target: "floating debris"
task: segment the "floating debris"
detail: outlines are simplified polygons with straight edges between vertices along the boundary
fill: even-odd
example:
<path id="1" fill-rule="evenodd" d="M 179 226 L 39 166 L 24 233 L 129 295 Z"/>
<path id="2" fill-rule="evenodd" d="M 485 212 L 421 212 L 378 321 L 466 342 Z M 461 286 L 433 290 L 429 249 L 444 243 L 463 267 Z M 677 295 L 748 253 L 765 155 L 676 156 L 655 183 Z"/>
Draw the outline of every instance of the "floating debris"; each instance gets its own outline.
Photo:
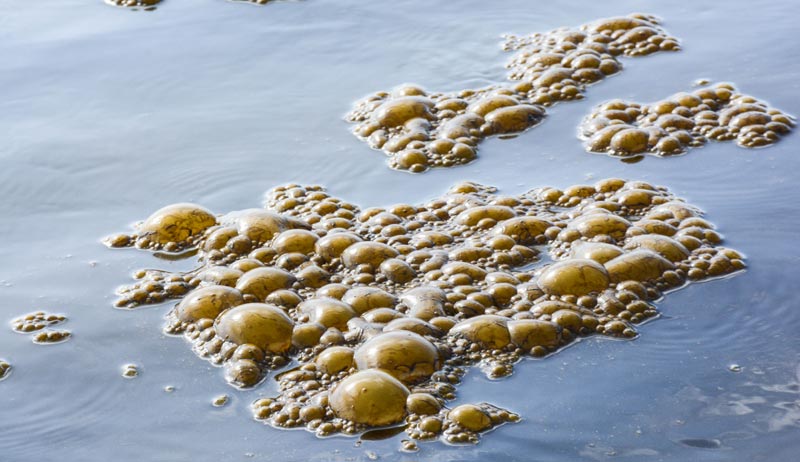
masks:
<path id="1" fill-rule="evenodd" d="M 507 67 L 510 71 L 509 79 L 518 82 L 492 85 L 488 87 L 445 93 L 427 92 L 418 86 L 406 85 L 389 92 L 379 92 L 356 103 L 347 120 L 357 124 L 353 130 L 354 134 L 368 143 L 370 147 L 381 150 L 389 156 L 388 164 L 391 168 L 418 173 L 433 167 L 449 167 L 473 161 L 477 156 L 477 146 L 484 138 L 497 135 L 506 136 L 519 133 L 540 123 L 546 114 L 545 108 L 558 102 L 582 99 L 586 87 L 620 71 L 622 67 L 619 56 L 644 56 L 660 51 L 675 51 L 679 49 L 678 41 L 660 28 L 658 19 L 651 15 L 633 14 L 626 17 L 603 19 L 575 28 L 561 28 L 545 33 L 535 33 L 525 37 L 507 36 L 503 49 L 514 53 Z"/>
<path id="2" fill-rule="evenodd" d="M 738 146 L 750 148 L 769 146 L 791 131 L 795 124 L 794 118 L 751 96 L 739 93 L 732 84 L 724 83 L 687 93 L 677 93 L 664 100 L 648 105 L 618 100 L 613 100 L 599 105 L 582 122 L 581 137 L 586 140 L 586 149 L 591 152 L 604 153 L 625 158 L 645 153 L 661 156 L 666 156 L 685 153 L 689 148 L 703 146 L 708 140 L 725 141 L 735 139 Z"/>
<path id="3" fill-rule="evenodd" d="M 215 407 L 221 407 L 226 405 L 229 401 L 229 396 L 225 394 L 218 396 L 213 399 L 212 404 Z"/>
<path id="4" fill-rule="evenodd" d="M 139 369 L 137 365 L 133 364 L 125 364 L 122 369 L 122 377 L 130 379 L 137 377 L 139 374 Z"/>
<path id="5" fill-rule="evenodd" d="M 653 303 L 666 293 L 689 283 L 727 275 L 746 268 L 742 254 L 721 246 L 722 237 L 699 209 L 675 197 L 665 188 L 638 181 L 607 179 L 591 185 L 576 185 L 562 190 L 546 187 L 515 196 L 497 194 L 494 188 L 472 183 L 457 184 L 446 195 L 423 204 L 364 209 L 330 196 L 319 186 L 286 185 L 269 191 L 265 209 L 250 209 L 217 217 L 199 206 L 185 204 L 163 208 L 139 225 L 136 233 L 106 240 L 155 251 L 195 249 L 201 266 L 184 274 L 152 270 L 137 273 L 138 282 L 121 290 L 118 306 L 130 308 L 183 297 L 167 317 L 165 332 L 184 335 L 198 355 L 224 367 L 226 380 L 237 387 L 256 387 L 271 370 L 296 362 L 298 366 L 277 375 L 279 395 L 253 403 L 255 418 L 279 427 L 304 427 L 320 435 L 361 433 L 372 429 L 399 428 L 416 440 L 442 438 L 451 443 L 471 443 L 490 428 L 520 419 L 515 413 L 484 403 L 448 407 L 467 368 L 477 366 L 493 379 L 507 376 L 524 356 L 544 357 L 582 337 L 596 334 L 620 338 L 635 338 L 636 325 L 659 314 Z"/>

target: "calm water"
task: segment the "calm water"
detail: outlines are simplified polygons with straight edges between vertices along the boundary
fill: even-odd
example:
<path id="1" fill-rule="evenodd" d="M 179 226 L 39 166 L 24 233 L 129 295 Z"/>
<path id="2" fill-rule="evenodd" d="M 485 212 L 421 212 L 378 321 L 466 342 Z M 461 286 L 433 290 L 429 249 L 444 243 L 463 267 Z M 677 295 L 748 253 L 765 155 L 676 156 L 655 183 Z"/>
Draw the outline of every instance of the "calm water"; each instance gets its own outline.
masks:
<path id="1" fill-rule="evenodd" d="M 350 460 L 616 460 L 649 461 L 797 460 L 800 447 L 800 315 L 798 308 L 800 137 L 795 133 L 770 149 L 747 151 L 729 143 L 713 143 L 679 158 L 651 159 L 632 165 L 584 152 L 574 133 L 580 120 L 594 104 L 616 97 L 648 102 L 688 88 L 698 78 L 733 82 L 741 89 L 795 115 L 800 114 L 800 68 L 795 25 L 800 6 L 791 0 L 764 2 L 733 1 L 477 2 L 310 0 L 257 7 L 218 0 L 168 0 L 154 12 L 130 12 L 104 6 L 100 0 L 0 1 L 0 315 L 5 320 L 35 309 L 67 313 L 74 338 L 63 345 L 36 345 L 7 328 L 0 329 L 0 355 L 16 367 L 11 377 L 0 384 L 0 460 L 309 461 Z M 278 431 L 253 421 L 247 405 L 261 395 L 272 395 L 272 381 L 253 391 L 240 392 L 226 386 L 220 371 L 194 355 L 182 340 L 160 333 L 167 304 L 130 312 L 112 309 L 113 292 L 137 267 L 170 266 L 138 251 L 108 251 L 98 241 L 168 203 L 193 200 L 219 212 L 259 206 L 264 190 L 287 181 L 324 184 L 336 195 L 364 206 L 420 201 L 440 194 L 457 180 L 481 181 L 513 194 L 545 184 L 562 187 L 612 175 L 662 184 L 706 210 L 732 247 L 748 254 L 749 270 L 735 278 L 695 285 L 670 295 L 659 305 L 664 317 L 643 327 L 637 341 L 587 340 L 551 358 L 518 366 L 513 377 L 492 383 L 475 371 L 459 389 L 460 402 L 488 401 L 523 414 L 524 422 L 499 428 L 475 447 L 422 444 L 418 454 L 399 453 L 400 438 L 359 443 L 353 438 L 318 439 L 303 431 Z M 513 139 L 482 142 L 478 161 L 468 166 L 413 176 L 386 168 L 383 157 L 352 136 L 342 117 L 358 97 L 408 81 L 441 91 L 465 88 L 502 79 L 505 56 L 499 49 L 499 34 L 541 31 L 635 11 L 658 14 L 685 48 L 680 52 L 624 60 L 625 71 L 589 89 L 585 102 L 559 104 L 540 127 Z M 140 365 L 141 375 L 133 381 L 121 378 L 121 366 L 130 362 Z M 232 396 L 230 405 L 213 409 L 211 399 L 224 392 Z"/>

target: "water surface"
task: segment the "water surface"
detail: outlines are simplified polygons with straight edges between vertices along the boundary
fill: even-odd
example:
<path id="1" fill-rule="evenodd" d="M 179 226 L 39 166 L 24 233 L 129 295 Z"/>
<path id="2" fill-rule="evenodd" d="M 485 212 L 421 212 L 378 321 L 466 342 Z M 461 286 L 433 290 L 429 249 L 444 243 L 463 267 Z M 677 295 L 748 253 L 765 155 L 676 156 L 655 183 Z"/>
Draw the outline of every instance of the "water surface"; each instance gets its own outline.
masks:
<path id="1" fill-rule="evenodd" d="M 800 140 L 794 133 L 769 149 L 746 150 L 731 143 L 711 143 L 687 156 L 625 164 L 605 156 L 584 153 L 576 127 L 593 105 L 611 98 L 650 102 L 687 89 L 698 78 L 729 82 L 787 112 L 800 115 L 800 65 L 797 60 L 795 24 L 800 8 L 790 0 L 766 3 L 694 1 L 531 2 L 520 0 L 477 2 L 313 0 L 274 3 L 264 7 L 213 0 L 167 0 L 155 12 L 131 12 L 106 6 L 99 0 L 10 0 L 0 4 L 0 225 L 0 315 L 6 320 L 35 309 L 67 313 L 74 338 L 61 345 L 35 345 L 9 328 L 0 331 L 0 355 L 16 368 L 0 386 L 0 460 L 268 460 L 272 461 L 387 460 L 622 460 L 641 461 L 794 460 L 800 448 L 800 315 L 796 291 L 800 192 L 796 186 Z M 747 254 L 749 270 L 733 278 L 692 286 L 668 296 L 658 305 L 663 317 L 642 327 L 637 341 L 588 340 L 547 359 L 517 366 L 513 377 L 492 383 L 474 370 L 459 388 L 459 402 L 487 401 L 522 414 L 522 423 L 500 427 L 476 446 L 421 445 L 419 454 L 400 453 L 400 438 L 359 443 L 353 438 L 318 439 L 304 431 L 279 431 L 253 421 L 248 406 L 256 397 L 272 395 L 272 380 L 255 390 L 241 392 L 226 386 L 220 370 L 197 358 L 181 339 L 161 334 L 162 319 L 170 304 L 130 311 L 112 309 L 113 292 L 138 267 L 185 268 L 192 262 L 165 262 L 135 250 L 109 251 L 98 241 L 171 202 L 195 201 L 218 212 L 259 206 L 264 190 L 286 182 L 323 184 L 335 195 L 365 207 L 435 198 L 460 179 L 478 181 L 514 194 L 543 184 L 561 187 L 615 175 L 660 184 L 706 210 L 730 246 Z M 668 32 L 682 39 L 683 51 L 623 60 L 625 70 L 589 89 L 583 102 L 557 105 L 540 126 L 512 140 L 485 140 L 477 161 L 467 166 L 412 175 L 387 169 L 383 156 L 356 139 L 342 118 L 355 99 L 407 81 L 445 92 L 504 79 L 500 34 L 540 31 L 638 11 L 660 15 Z M 120 376 L 125 363 L 137 363 L 141 376 L 129 381 Z M 212 408 L 211 400 L 224 392 L 232 396 L 228 406 Z"/>

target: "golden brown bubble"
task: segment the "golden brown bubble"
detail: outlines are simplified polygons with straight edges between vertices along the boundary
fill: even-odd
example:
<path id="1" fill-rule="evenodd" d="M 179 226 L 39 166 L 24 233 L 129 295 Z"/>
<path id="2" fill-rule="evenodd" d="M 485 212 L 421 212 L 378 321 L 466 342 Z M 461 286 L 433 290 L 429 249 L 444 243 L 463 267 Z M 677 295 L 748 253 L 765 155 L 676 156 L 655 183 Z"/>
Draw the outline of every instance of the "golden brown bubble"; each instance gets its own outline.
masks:
<path id="1" fill-rule="evenodd" d="M 1 381 L 6 378 L 11 374 L 12 370 L 12 365 L 6 361 L 2 359 L 0 359 L 0 381 Z"/>
<path id="2" fill-rule="evenodd" d="M 515 196 L 497 194 L 494 188 L 472 183 L 459 183 L 443 196 L 421 204 L 365 209 L 328 195 L 321 187 L 290 184 L 269 191 L 264 211 L 231 212 L 188 242 L 199 261 L 198 268 L 184 273 L 151 270 L 135 272 L 136 282 L 120 292 L 127 307 L 180 299 L 167 317 L 166 332 L 185 336 L 197 354 L 224 368 L 225 380 L 240 388 L 256 387 L 270 374 L 278 381 L 278 395 L 257 400 L 252 406 L 256 419 L 280 428 L 302 427 L 321 436 L 339 433 L 358 434 L 383 425 L 403 426 L 411 440 L 441 439 L 454 443 L 475 443 L 484 432 L 520 417 L 486 403 L 448 406 L 457 396 L 457 387 L 469 367 L 477 367 L 493 379 L 508 376 L 523 357 L 547 357 L 581 337 L 598 335 L 635 339 L 637 324 L 658 315 L 654 302 L 684 284 L 731 274 L 745 267 L 742 254 L 721 246 L 722 237 L 698 209 L 673 196 L 665 187 L 615 178 L 559 189 L 543 187 Z M 421 110 L 413 106 L 396 108 L 385 116 L 402 119 L 406 111 Z M 482 112 L 509 102 L 502 98 L 474 110 Z M 311 271 L 326 273 L 325 283 L 303 275 Z M 172 283 L 186 288 L 186 292 L 165 289 Z"/>
<path id="3" fill-rule="evenodd" d="M 330 406 L 336 416 L 356 423 L 372 426 L 382 426 L 396 423 L 402 420 L 406 413 L 406 400 L 409 393 L 407 388 L 399 381 L 385 372 L 375 369 L 367 369 L 356 373 L 348 377 L 333 388 L 330 395 Z"/>
<path id="4" fill-rule="evenodd" d="M 735 140 L 738 146 L 752 148 L 772 145 L 792 130 L 795 124 L 794 117 L 772 108 L 765 102 L 739 92 L 730 83 L 697 89 L 691 93 L 677 93 L 664 100 L 646 105 L 633 102 L 614 100 L 599 105 L 583 120 L 580 133 L 588 151 L 626 157 L 644 154 L 663 156 L 683 154 L 693 147 L 703 146 L 708 140 L 722 141 Z"/>
<path id="5" fill-rule="evenodd" d="M 626 17 L 605 19 L 573 28 L 561 28 L 548 32 L 519 37 L 511 35 L 506 37 L 503 49 L 513 53 L 507 65 L 510 82 L 494 84 L 487 87 L 446 93 L 428 92 L 414 85 L 403 85 L 390 92 L 379 92 L 357 102 L 347 117 L 348 121 L 356 124 L 352 132 L 373 147 L 389 155 L 388 163 L 391 168 L 419 173 L 435 167 L 448 167 L 469 163 L 477 157 L 477 145 L 486 137 L 515 135 L 539 124 L 547 114 L 545 108 L 559 102 L 582 99 L 586 87 L 620 71 L 622 67 L 619 57 L 648 55 L 658 51 L 674 51 L 679 49 L 678 42 L 659 26 L 659 20 L 653 16 L 636 14 Z M 627 149 L 638 149 L 647 144 L 648 134 L 639 130 L 630 130 L 616 137 L 612 144 Z"/>

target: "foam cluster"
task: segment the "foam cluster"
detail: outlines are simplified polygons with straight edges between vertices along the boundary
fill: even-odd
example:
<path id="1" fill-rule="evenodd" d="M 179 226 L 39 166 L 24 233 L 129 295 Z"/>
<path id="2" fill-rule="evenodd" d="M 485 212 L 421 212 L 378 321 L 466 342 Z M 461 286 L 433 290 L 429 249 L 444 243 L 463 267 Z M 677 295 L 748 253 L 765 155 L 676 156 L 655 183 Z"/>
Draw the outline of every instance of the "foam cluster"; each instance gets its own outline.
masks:
<path id="1" fill-rule="evenodd" d="M 156 9 L 156 6 L 164 0 L 104 0 L 106 4 L 119 7 L 123 7 L 135 10 L 151 11 Z M 230 0 L 228 1 L 239 3 L 248 3 L 258 5 L 265 5 L 276 0 Z"/>
<path id="2" fill-rule="evenodd" d="M 418 173 L 433 167 L 449 167 L 470 162 L 477 157 L 477 146 L 485 137 L 514 135 L 538 124 L 546 115 L 545 108 L 558 102 L 581 99 L 586 87 L 620 71 L 623 67 L 618 57 L 647 55 L 659 51 L 674 51 L 679 49 L 678 41 L 663 30 L 654 16 L 635 14 L 625 17 L 604 19 L 574 28 L 561 28 L 545 33 L 536 33 L 525 37 L 507 36 L 503 49 L 514 53 L 508 65 L 510 81 L 483 88 L 444 93 L 428 92 L 417 86 L 406 85 L 389 92 L 379 92 L 356 103 L 346 120 L 356 124 L 353 132 L 375 149 L 380 149 L 389 156 L 389 164 L 391 168 Z"/>
<path id="3" fill-rule="evenodd" d="M 133 246 L 176 255 L 198 255 L 199 267 L 184 274 L 153 270 L 137 272 L 138 282 L 120 290 L 119 307 L 132 307 L 178 297 L 182 299 L 167 316 L 166 332 L 185 336 L 199 356 L 223 367 L 226 379 L 237 387 L 254 387 L 272 370 L 278 370 L 279 396 L 257 400 L 252 406 L 256 418 L 281 428 L 304 427 L 320 435 L 353 434 L 386 426 L 404 428 L 412 440 L 444 439 L 450 442 L 475 442 L 483 431 L 520 418 L 512 412 L 484 403 L 448 408 L 447 403 L 456 397 L 456 386 L 469 367 L 478 366 L 490 377 L 505 377 L 522 358 L 546 356 L 589 334 L 631 339 L 637 335 L 636 325 L 658 314 L 653 302 L 669 291 L 693 282 L 728 275 L 746 267 L 742 255 L 721 245 L 722 237 L 697 209 L 661 188 L 644 182 L 610 179 L 563 189 L 539 188 L 520 195 L 498 195 L 494 188 L 471 183 L 456 184 L 447 194 L 423 204 L 364 209 L 331 196 L 318 186 L 286 185 L 269 191 L 264 209 L 249 209 L 218 216 L 197 205 L 179 204 L 161 209 L 139 225 L 135 233 L 108 238 L 109 246 Z"/>
<path id="4" fill-rule="evenodd" d="M 64 315 L 48 313 L 43 311 L 38 311 L 15 318 L 11 321 L 12 329 L 16 332 L 24 334 L 33 334 L 32 339 L 34 343 L 58 343 L 68 340 L 71 336 L 71 331 L 60 329 L 52 329 L 51 327 L 64 323 L 67 319 Z"/>
<path id="5" fill-rule="evenodd" d="M 689 148 L 702 146 L 709 140 L 721 141 L 734 140 L 739 146 L 753 148 L 771 145 L 790 132 L 795 124 L 794 118 L 751 96 L 738 92 L 732 84 L 723 83 L 713 86 L 699 89 L 689 93 L 677 93 L 663 100 L 650 104 L 641 104 L 627 101 L 613 100 L 597 106 L 583 121 L 580 132 L 588 151 L 623 157 L 637 156 L 645 153 L 660 156 L 665 156 L 685 153 Z"/>
<path id="6" fill-rule="evenodd" d="M 113 6 L 120 7 L 128 8 L 134 10 L 139 10 L 150 11 L 155 10 L 157 5 L 163 1 L 161 0 L 104 0 L 106 4 Z"/>

